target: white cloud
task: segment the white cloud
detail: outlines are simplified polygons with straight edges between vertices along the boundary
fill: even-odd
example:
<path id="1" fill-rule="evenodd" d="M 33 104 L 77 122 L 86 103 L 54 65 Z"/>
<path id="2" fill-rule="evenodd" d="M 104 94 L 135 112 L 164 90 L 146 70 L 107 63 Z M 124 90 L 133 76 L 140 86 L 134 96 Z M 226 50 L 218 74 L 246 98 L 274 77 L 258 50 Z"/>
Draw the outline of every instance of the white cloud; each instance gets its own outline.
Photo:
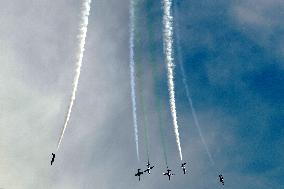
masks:
<path id="1" fill-rule="evenodd" d="M 253 27 L 262 27 L 267 28 L 271 27 L 276 24 L 279 24 L 281 18 L 277 16 L 281 16 L 281 11 L 284 7 L 284 2 L 280 0 L 272 0 L 268 1 L 264 0 L 249 0 L 247 1 L 240 1 L 235 3 L 234 6 L 234 12 L 239 22 L 250 25 Z"/>
<path id="2" fill-rule="evenodd" d="M 244 1 L 238 1 L 232 4 L 232 15 L 233 19 L 239 26 L 241 31 L 245 33 L 248 37 L 255 41 L 259 45 L 271 50 L 271 53 L 280 56 L 284 57 L 283 48 L 284 50 L 284 37 L 283 33 L 284 29 L 283 23 L 284 15 L 284 1 L 280 0 L 248 0 Z M 284 65 L 280 66 L 284 67 Z"/>

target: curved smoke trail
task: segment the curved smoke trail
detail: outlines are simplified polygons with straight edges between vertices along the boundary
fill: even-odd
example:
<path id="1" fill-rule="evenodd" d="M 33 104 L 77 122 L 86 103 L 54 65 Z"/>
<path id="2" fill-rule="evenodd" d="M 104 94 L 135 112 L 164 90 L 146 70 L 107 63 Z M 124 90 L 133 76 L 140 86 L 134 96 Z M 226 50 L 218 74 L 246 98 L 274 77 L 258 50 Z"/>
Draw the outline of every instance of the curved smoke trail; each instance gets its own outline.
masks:
<path id="1" fill-rule="evenodd" d="M 181 71 L 183 84 L 185 89 L 186 95 L 192 114 L 195 125 L 196 126 L 200 137 L 207 154 L 212 165 L 214 165 L 214 161 L 208 147 L 204 138 L 202 132 L 196 113 L 189 91 L 189 86 L 188 88 L 187 80 L 183 63 L 182 58 L 182 51 L 180 43 L 179 26 L 178 22 L 176 19 L 175 24 L 176 33 L 175 31 L 177 50 L 179 66 Z M 177 8 L 175 4 L 174 9 L 174 16 L 177 18 Z"/>
<path id="2" fill-rule="evenodd" d="M 173 18 L 171 14 L 171 10 L 172 2 L 171 0 L 163 0 L 163 11 L 164 9 L 163 18 L 163 34 L 164 42 L 163 47 L 164 45 L 164 50 L 167 67 L 168 86 L 170 101 L 170 107 L 173 123 L 176 139 L 177 144 L 181 161 L 182 161 L 182 153 L 179 135 L 177 120 L 175 100 L 174 81 L 174 71 L 173 73 L 174 67 L 173 58 L 172 53 L 173 39 L 173 28 L 172 26 Z"/>
<path id="3" fill-rule="evenodd" d="M 73 105 L 76 98 L 76 93 L 78 86 L 79 79 L 80 75 L 83 57 L 85 43 L 87 31 L 88 23 L 88 17 L 90 13 L 90 10 L 91 0 L 84 0 L 82 4 L 81 19 L 81 23 L 80 25 L 78 38 L 79 40 L 79 50 L 77 56 L 76 66 L 76 71 L 73 83 L 73 87 L 70 104 L 69 105 L 68 110 L 65 121 L 63 129 L 57 146 L 57 151 L 59 148 L 61 143 L 66 129 L 69 121 L 72 110 Z"/>
<path id="4" fill-rule="evenodd" d="M 133 122 L 135 139 L 136 145 L 136 150 L 138 162 L 140 160 L 139 156 L 139 152 L 138 133 L 137 119 L 136 108 L 136 103 L 135 84 L 135 70 L 134 51 L 134 41 L 135 19 L 134 10 L 135 6 L 134 4 L 134 0 L 130 0 L 129 15 L 130 19 L 129 32 L 130 33 L 129 46 L 130 55 L 129 58 L 130 76 L 131 92 L 132 106 L 132 110 Z"/>

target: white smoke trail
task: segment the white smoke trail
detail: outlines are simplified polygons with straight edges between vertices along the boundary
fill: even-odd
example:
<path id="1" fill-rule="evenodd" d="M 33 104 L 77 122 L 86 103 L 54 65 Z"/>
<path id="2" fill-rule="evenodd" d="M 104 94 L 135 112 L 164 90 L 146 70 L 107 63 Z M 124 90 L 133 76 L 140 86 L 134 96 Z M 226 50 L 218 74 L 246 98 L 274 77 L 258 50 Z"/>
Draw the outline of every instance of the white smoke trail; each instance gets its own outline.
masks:
<path id="1" fill-rule="evenodd" d="M 189 93 L 189 88 L 187 82 L 186 76 L 185 75 L 185 71 L 183 65 L 183 63 L 179 60 L 181 72 L 182 73 L 183 83 L 185 88 L 187 100 L 188 100 L 192 114 L 194 122 L 196 126 L 200 137 L 205 149 L 208 156 L 212 165 L 214 164 L 214 162 L 211 154 L 203 136 L 201 129 L 196 113 L 195 108 L 194 108 L 192 100 Z M 179 58 L 180 60 L 180 57 Z"/>
<path id="2" fill-rule="evenodd" d="M 91 0 L 83 0 L 82 6 L 81 17 L 81 21 L 80 25 L 78 38 L 79 40 L 79 48 L 77 56 L 76 65 L 76 71 L 73 83 L 73 88 L 70 103 L 68 109 L 68 110 L 63 128 L 57 147 L 57 152 L 59 148 L 61 143 L 66 129 L 69 121 L 73 105 L 76 98 L 76 93 L 78 86 L 79 79 L 80 75 L 83 57 L 85 43 L 87 31 L 88 23 L 88 17 L 90 13 L 90 10 Z"/>
<path id="3" fill-rule="evenodd" d="M 195 109 L 193 105 L 192 99 L 190 98 L 187 84 L 183 84 L 185 85 L 186 94 L 188 101 L 189 102 L 193 117 L 195 124 L 198 130 L 199 135 L 204 146 L 207 154 L 209 158 L 212 165 L 214 165 L 214 161 L 207 145 L 203 136 L 201 129 L 196 113 Z"/>
<path id="4" fill-rule="evenodd" d="M 187 82 L 187 80 L 183 63 L 182 58 L 182 51 L 180 42 L 179 27 L 178 21 L 175 21 L 175 26 L 176 32 L 175 32 L 177 48 L 178 60 L 180 67 L 182 76 L 183 84 L 185 88 L 186 96 L 189 103 L 193 118 L 195 125 L 196 126 L 200 137 L 207 154 L 212 165 L 214 165 L 214 161 L 207 145 L 203 136 L 202 131 L 200 126 L 199 121 L 197 117 L 195 109 L 193 105 L 192 99 L 189 92 L 189 88 Z M 175 6 L 174 11 L 175 13 L 174 15 L 177 19 L 177 9 Z"/>
<path id="5" fill-rule="evenodd" d="M 179 135 L 177 120 L 175 100 L 174 81 L 174 68 L 172 52 L 173 40 L 173 28 L 172 26 L 173 18 L 171 14 L 171 10 L 172 2 L 171 0 L 163 0 L 163 28 L 164 48 L 165 57 L 167 66 L 168 86 L 170 101 L 170 107 L 173 123 L 176 139 L 177 144 L 181 161 L 182 161 L 182 153 Z"/>
<path id="6" fill-rule="evenodd" d="M 135 24 L 134 5 L 134 0 L 130 0 L 129 15 L 130 22 L 129 27 L 130 38 L 129 39 L 129 49 L 130 53 L 129 57 L 130 77 L 131 92 L 132 106 L 133 123 L 134 129 L 135 138 L 136 146 L 136 150 L 138 162 L 140 160 L 139 156 L 139 152 L 138 133 L 137 119 L 136 110 L 136 103 L 135 84 L 135 70 L 134 51 L 134 40 Z"/>

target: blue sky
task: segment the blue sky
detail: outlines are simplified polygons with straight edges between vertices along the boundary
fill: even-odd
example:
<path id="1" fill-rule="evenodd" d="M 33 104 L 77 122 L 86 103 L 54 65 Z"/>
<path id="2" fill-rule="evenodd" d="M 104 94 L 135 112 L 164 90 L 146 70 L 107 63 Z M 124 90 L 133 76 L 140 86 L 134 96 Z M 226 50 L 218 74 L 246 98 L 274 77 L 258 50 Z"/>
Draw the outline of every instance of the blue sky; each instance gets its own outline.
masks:
<path id="1" fill-rule="evenodd" d="M 211 164 L 197 132 L 186 97 L 178 62 L 175 39 L 175 77 L 177 110 L 184 161 L 188 162 L 188 175 L 182 175 L 169 109 L 168 96 L 162 37 L 162 5 L 160 1 L 141 0 L 137 8 L 137 28 L 140 32 L 141 42 L 136 52 L 141 58 L 142 81 L 149 135 L 150 160 L 155 164 L 155 168 L 150 176 L 144 176 L 140 183 L 134 176 L 136 169 L 145 167 L 146 156 L 144 148 L 141 104 L 138 103 L 138 115 L 141 161 L 137 163 L 131 113 L 128 50 L 129 30 L 128 0 L 93 0 L 82 70 L 76 101 L 61 149 L 57 152 L 54 167 L 50 166 L 51 153 L 55 150 L 68 105 L 74 74 L 78 27 L 80 16 L 80 1 L 74 0 L 43 1 L 14 0 L 12 1 L 0 1 L 0 19 L 2 26 L 0 30 L 0 88 L 0 188 L 18 189 L 49 188 L 59 189 L 66 188 L 74 189 L 81 188 L 200 188 L 204 189 L 223 188 L 218 182 L 218 173 L 224 174 L 226 188 L 258 189 L 281 188 L 284 184 L 283 180 L 284 170 L 283 138 L 284 46 L 284 4 L 282 0 L 241 0 L 235 1 L 183 0 L 177 1 L 175 23 L 178 23 L 181 42 L 181 52 L 191 96 L 198 116 L 203 134 L 215 163 Z M 170 183 L 161 173 L 165 170 L 165 166 L 157 116 L 157 100 L 161 101 L 161 114 L 169 165 L 175 174 Z"/>
<path id="2" fill-rule="evenodd" d="M 197 112 L 202 114 L 210 111 L 210 117 L 200 119 L 202 129 L 206 135 L 213 135 L 214 145 L 210 150 L 216 161 L 215 166 L 223 171 L 225 175 L 231 176 L 229 186 L 233 187 L 237 182 L 232 180 L 242 180 L 237 187 L 259 188 L 268 186 L 277 188 L 283 185 L 283 180 L 275 175 L 283 175 L 283 153 L 281 149 L 283 145 L 283 135 L 284 87 L 283 54 L 280 50 L 279 41 L 283 39 L 284 32 L 283 28 L 278 21 L 284 16 L 281 12 L 284 8 L 283 3 L 275 1 L 270 3 L 261 1 L 255 8 L 250 6 L 255 2 L 229 1 L 176 1 L 175 25 L 179 30 L 175 29 L 181 39 L 182 60 L 185 67 L 190 92 Z M 177 108 L 181 134 L 181 141 L 198 135 L 190 114 L 189 104 L 187 102 L 181 74 L 178 64 L 178 59 L 175 55 L 176 70 L 175 79 Z M 149 2 L 141 6 L 143 10 L 141 14 L 148 17 L 157 34 L 162 24 L 158 23 L 162 13 L 158 2 Z M 166 91 L 165 75 L 160 80 L 156 81 L 156 94 L 166 102 L 168 95 L 162 95 L 160 91 Z M 161 51 L 161 36 L 155 35 L 157 41 L 148 42 L 148 49 L 153 45 L 158 55 Z M 146 20 L 144 16 L 138 22 L 144 33 L 143 37 L 147 38 L 152 29 L 147 28 Z M 208 127 L 206 119 L 218 119 L 218 124 Z M 257 178 L 260 185 L 251 183 L 250 177 Z M 155 63 L 162 61 L 157 54 Z M 251 15 L 245 15 L 247 10 L 252 11 Z M 187 144 L 182 143 L 183 148 L 187 148 Z M 191 157 L 185 157 L 190 161 Z M 177 55 L 177 48 L 174 49 Z"/>
<path id="3" fill-rule="evenodd" d="M 200 111 L 211 109 L 222 112 L 223 116 L 229 116 L 234 121 L 217 126 L 215 130 L 211 128 L 211 132 L 220 132 L 215 140 L 221 147 L 221 151 L 215 154 L 215 158 L 220 158 L 228 163 L 224 169 L 228 172 L 234 172 L 243 176 L 253 176 L 267 179 L 268 184 L 277 188 L 284 184 L 279 177 L 275 177 L 275 174 L 283 173 L 283 153 L 281 149 L 283 142 L 283 112 L 284 88 L 283 53 L 277 53 L 278 40 L 283 38 L 283 26 L 279 25 L 261 28 L 253 27 L 253 23 L 246 23 L 246 20 L 239 21 L 232 7 L 237 6 L 247 8 L 242 1 L 235 2 L 223 1 L 216 2 L 202 1 L 197 2 L 189 1 L 181 1 L 178 5 L 179 18 L 174 19 L 180 26 L 182 42 L 183 60 L 185 65 L 191 92 L 196 108 Z M 273 19 L 276 23 L 278 19 L 283 18 L 283 14 L 279 10 L 283 10 L 283 3 L 276 11 L 274 5 L 269 11 L 269 7 L 263 7 L 268 22 Z M 182 83 L 177 69 L 176 78 L 178 96 L 182 99 Z M 233 143 L 228 145 L 221 139 L 227 135 L 233 137 Z M 180 99 L 180 111 L 187 111 L 184 102 Z M 259 35 L 268 35 L 265 40 Z M 271 34 L 264 34 L 269 28 Z M 253 182 L 250 188 L 254 188 Z M 273 17 L 269 14 L 274 12 Z M 214 155 L 214 149 L 211 150 Z"/>

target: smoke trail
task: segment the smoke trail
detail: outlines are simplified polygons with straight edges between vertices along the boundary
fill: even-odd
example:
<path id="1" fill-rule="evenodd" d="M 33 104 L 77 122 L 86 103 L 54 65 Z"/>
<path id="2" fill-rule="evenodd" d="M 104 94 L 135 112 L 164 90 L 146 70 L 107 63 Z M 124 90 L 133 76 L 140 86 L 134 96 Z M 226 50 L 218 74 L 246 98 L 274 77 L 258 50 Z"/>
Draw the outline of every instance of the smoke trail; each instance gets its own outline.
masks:
<path id="1" fill-rule="evenodd" d="M 148 118 L 146 112 L 146 105 L 144 99 L 143 82 L 141 77 L 142 73 L 142 69 L 140 64 L 142 63 L 141 60 L 140 56 L 137 56 L 137 78 L 139 82 L 139 94 L 142 113 L 143 120 L 144 132 L 145 148 L 147 156 L 147 160 L 149 161 L 149 150 L 148 133 Z"/>
<path id="2" fill-rule="evenodd" d="M 141 33 L 137 26 L 136 33 L 135 43 L 136 45 L 136 52 L 135 50 L 136 55 L 137 75 L 138 89 L 138 93 L 139 103 L 141 107 L 142 123 L 144 131 L 144 144 L 148 162 L 149 160 L 149 145 L 148 138 L 149 140 L 148 133 L 148 117 L 146 113 L 147 107 L 145 101 L 144 87 L 143 83 L 142 72 L 142 62 L 143 64 L 141 57 L 141 46 L 143 45 L 141 41 Z M 140 20 L 136 19 L 135 18 L 135 22 L 139 23 Z M 139 14 L 137 9 L 137 15 Z"/>
<path id="3" fill-rule="evenodd" d="M 179 28 L 178 22 L 177 20 L 175 22 L 175 26 L 176 32 L 175 32 L 177 48 L 178 60 L 181 71 L 183 83 L 185 89 L 186 95 L 192 114 L 195 125 L 196 126 L 200 137 L 207 154 L 212 165 L 214 165 L 214 162 L 211 154 L 203 136 L 201 129 L 196 113 L 189 91 L 189 86 L 188 88 L 187 80 L 183 63 L 182 58 L 182 52 L 180 43 Z M 175 3 L 174 14 L 174 16 L 177 18 L 177 8 Z"/>
<path id="4" fill-rule="evenodd" d="M 189 93 L 189 88 L 188 86 L 184 68 L 183 63 L 180 56 L 181 52 L 178 44 L 177 42 L 178 50 L 178 59 L 182 75 L 184 87 L 185 87 L 186 95 L 187 99 L 189 103 L 192 114 L 194 121 L 195 124 L 197 128 L 199 135 L 204 146 L 211 163 L 213 166 L 214 162 L 212 156 L 206 143 L 202 133 L 201 129 L 196 113 L 195 108 L 194 108 L 192 100 Z M 177 36 L 177 41 L 179 40 Z"/>
<path id="5" fill-rule="evenodd" d="M 160 99 L 158 99 L 158 121 L 160 133 L 161 140 L 163 149 L 163 153 L 166 165 L 167 167 L 168 165 L 167 154 L 166 147 L 165 143 L 163 130 L 162 125 L 161 109 Z"/>
<path id="6" fill-rule="evenodd" d="M 155 81 L 158 81 L 157 75 L 158 71 L 157 70 L 158 64 L 155 64 L 156 62 L 155 57 L 156 49 L 154 44 L 152 44 L 154 40 L 153 35 L 154 31 L 153 30 L 152 18 L 150 17 L 148 17 L 147 21 L 147 25 L 149 36 L 149 58 L 149 62 L 153 64 L 155 65 L 154 66 L 152 70 L 151 68 L 151 73 Z M 155 99 L 155 106 L 157 111 L 158 123 L 160 133 L 160 137 L 162 145 L 162 149 L 165 162 L 166 166 L 168 166 L 167 153 L 165 141 L 164 136 L 163 125 L 162 121 L 161 104 L 161 100 L 158 95 L 157 97 L 159 97 Z"/>
<path id="7" fill-rule="evenodd" d="M 76 71 L 73 83 L 73 88 L 70 102 L 63 129 L 57 146 L 57 152 L 59 148 L 61 143 L 66 129 L 69 121 L 73 105 L 76 98 L 76 93 L 78 86 L 79 79 L 81 70 L 83 56 L 86 37 L 88 24 L 88 17 L 90 13 L 90 10 L 91 0 L 84 0 L 82 4 L 81 19 L 81 23 L 80 25 L 78 38 L 79 40 L 79 48 L 77 56 L 76 65 Z"/>
<path id="8" fill-rule="evenodd" d="M 174 68 L 172 52 L 172 46 L 173 42 L 172 38 L 173 32 L 172 21 L 173 23 L 173 18 L 171 14 L 171 10 L 172 2 L 171 0 L 163 0 L 163 11 L 164 9 L 163 18 L 163 27 L 164 25 L 163 31 L 164 45 L 163 43 L 164 49 L 165 57 L 167 65 L 168 88 L 169 92 L 170 102 L 170 107 L 172 118 L 176 139 L 177 144 L 181 161 L 182 161 L 182 153 L 179 135 L 177 120 L 176 109 L 175 101 L 174 82 L 174 74 L 173 72 Z"/>
<path id="9" fill-rule="evenodd" d="M 136 109 L 136 103 L 135 84 L 135 70 L 134 51 L 134 42 L 135 22 L 135 18 L 134 11 L 135 7 L 134 0 L 130 0 L 129 15 L 130 22 L 129 29 L 130 34 L 129 45 L 130 56 L 129 57 L 130 77 L 131 90 L 132 108 L 133 123 L 134 129 L 135 139 L 136 145 L 136 149 L 137 157 L 138 161 L 140 161 L 139 154 L 138 132 L 137 120 Z"/>
<path id="10" fill-rule="evenodd" d="M 140 86 L 140 101 L 142 112 L 143 122 L 144 128 L 144 132 L 145 148 L 147 156 L 148 161 L 149 159 L 149 146 L 148 137 L 149 139 L 148 134 L 148 118 L 146 114 L 146 109 L 144 99 L 144 94 L 142 89 L 143 85 L 142 84 L 142 80 L 141 82 L 142 78 L 140 77 L 139 76 Z"/>

